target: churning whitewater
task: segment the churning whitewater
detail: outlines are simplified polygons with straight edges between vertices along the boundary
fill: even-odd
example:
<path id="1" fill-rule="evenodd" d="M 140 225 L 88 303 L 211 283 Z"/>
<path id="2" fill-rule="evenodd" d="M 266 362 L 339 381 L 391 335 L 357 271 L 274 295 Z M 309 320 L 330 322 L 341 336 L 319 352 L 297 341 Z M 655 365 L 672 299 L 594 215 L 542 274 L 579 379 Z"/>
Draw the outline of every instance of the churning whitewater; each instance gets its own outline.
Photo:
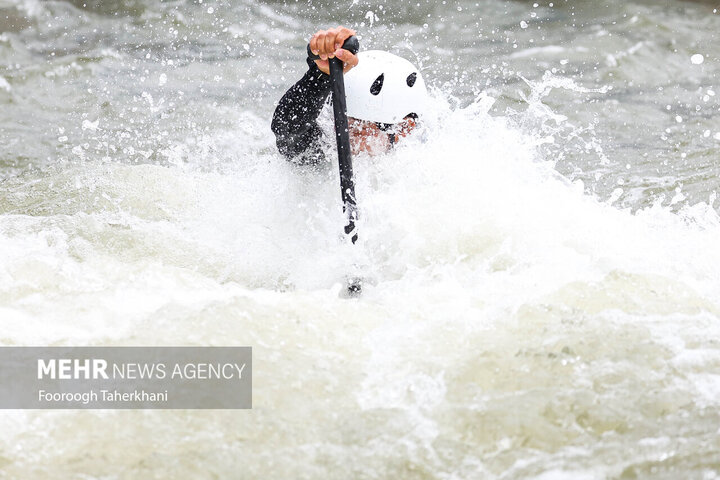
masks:
<path id="1" fill-rule="evenodd" d="M 520 479 L 712 479 L 720 476 L 720 221 L 717 198 L 720 139 L 720 60 L 716 50 L 720 13 L 703 2 L 531 2 L 496 0 L 405 3 L 209 1 L 66 1 L 0 0 L 0 345 L 176 345 L 253 346 L 253 410 L 5 411 L 0 414 L 0 478 L 47 479 L 87 478 Z M 387 155 L 353 157 L 361 236 L 354 246 L 341 236 L 344 223 L 329 108 L 320 119 L 328 133 L 327 162 L 314 169 L 293 165 L 278 153 L 269 120 L 280 96 L 306 72 L 305 47 L 314 30 L 342 24 L 356 28 L 363 49 L 387 49 L 420 65 L 433 102 L 418 131 Z M 349 274 L 364 278 L 363 295 L 349 300 L 342 294 Z"/>

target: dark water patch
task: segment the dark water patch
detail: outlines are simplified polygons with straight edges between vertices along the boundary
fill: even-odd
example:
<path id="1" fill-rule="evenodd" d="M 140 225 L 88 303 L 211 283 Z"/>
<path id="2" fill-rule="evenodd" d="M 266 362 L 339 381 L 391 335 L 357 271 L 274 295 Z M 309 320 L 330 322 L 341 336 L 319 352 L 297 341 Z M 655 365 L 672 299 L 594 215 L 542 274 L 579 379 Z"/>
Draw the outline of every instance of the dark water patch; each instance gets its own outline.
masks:
<path id="1" fill-rule="evenodd" d="M 33 25 L 33 22 L 23 13 L 14 8 L 0 8 L 0 32 L 18 32 Z"/>
<path id="2" fill-rule="evenodd" d="M 146 12 L 147 7 L 142 0 L 64 0 L 78 8 L 86 11 L 101 15 L 124 16 L 139 16 Z"/>

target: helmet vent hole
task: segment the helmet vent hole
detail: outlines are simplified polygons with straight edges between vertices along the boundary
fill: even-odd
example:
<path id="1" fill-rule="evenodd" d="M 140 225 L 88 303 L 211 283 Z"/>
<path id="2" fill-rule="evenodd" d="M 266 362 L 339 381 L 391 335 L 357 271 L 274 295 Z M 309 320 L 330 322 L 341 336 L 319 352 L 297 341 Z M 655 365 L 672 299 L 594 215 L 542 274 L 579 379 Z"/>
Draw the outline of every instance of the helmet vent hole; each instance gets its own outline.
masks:
<path id="1" fill-rule="evenodd" d="M 409 87 L 413 87 L 417 79 L 417 72 L 413 72 L 407 77 L 406 82 L 408 86 Z"/>
<path id="2" fill-rule="evenodd" d="M 370 93 L 373 95 L 377 96 L 380 92 L 383 86 L 384 80 L 384 73 L 380 75 L 379 75 L 375 81 L 373 83 L 370 88 Z"/>

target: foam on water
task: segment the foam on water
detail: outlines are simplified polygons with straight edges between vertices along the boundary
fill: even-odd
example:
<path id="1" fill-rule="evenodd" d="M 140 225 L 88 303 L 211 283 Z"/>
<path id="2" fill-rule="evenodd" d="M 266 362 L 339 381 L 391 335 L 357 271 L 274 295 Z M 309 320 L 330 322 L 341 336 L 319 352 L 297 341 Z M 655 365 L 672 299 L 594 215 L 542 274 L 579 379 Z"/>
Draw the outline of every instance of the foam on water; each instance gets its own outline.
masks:
<path id="1" fill-rule="evenodd" d="M 292 42 L 306 24 L 291 6 L 243 4 L 223 12 L 237 48 L 228 50 L 215 28 L 221 4 L 175 8 L 168 3 L 90 2 L 87 13 L 64 2 L 13 2 L 44 35 L 82 28 L 92 50 L 74 44 L 75 35 L 57 35 L 67 54 L 36 68 L 36 57 L 61 48 L 11 33 L 0 35 L 0 54 L 22 66 L 1 72 L 0 101 L 22 114 L 47 116 L 40 146 L 31 150 L 21 134 L 4 148 L 22 158 L 7 158 L 0 193 L 0 309 L 3 345 L 251 345 L 254 349 L 253 411 L 199 411 L 5 412 L 0 417 L 0 478 L 237 478 L 355 478 L 482 479 L 538 478 L 711 478 L 720 468 L 717 455 L 720 311 L 720 223 L 713 195 L 664 198 L 623 207 L 624 190 L 607 199 L 578 179 L 596 175 L 560 175 L 561 154 L 585 152 L 607 170 L 627 160 L 607 155 L 591 126 L 556 105 L 556 93 L 575 101 L 613 95 L 614 91 L 557 73 L 515 75 L 498 68 L 503 81 L 518 81 L 511 109 L 501 110 L 490 94 L 475 94 L 461 101 L 435 90 L 435 110 L 420 132 L 383 157 L 355 157 L 360 240 L 352 246 L 344 239 L 337 170 L 332 161 L 314 170 L 290 165 L 276 152 L 266 109 L 294 78 L 252 78 L 287 52 L 272 42 Z M 506 60 L 539 64 L 556 55 L 580 62 L 607 31 L 589 29 L 591 35 L 572 48 L 526 43 Z M 607 35 L 615 53 L 611 73 L 648 69 L 645 57 L 663 53 L 662 40 L 635 48 L 632 39 Z M 357 273 L 367 279 L 361 298 L 341 298 L 346 276 Z M 371 5 L 377 29 L 368 38 L 394 34 L 382 23 L 388 14 Z M 102 38 L 126 30 L 137 36 L 126 49 Z M 508 23 L 534 36 L 535 16 L 518 17 Z M 487 3 L 502 24 L 502 9 L 525 9 L 521 3 Z M 476 61 L 485 44 L 472 35 L 473 48 L 457 50 Z M 425 23 L 429 3 L 406 16 Z M 172 24 L 157 30 L 142 28 L 147 18 Z M 690 67 L 687 53 L 669 63 Z M 559 13 L 537 9 L 550 23 Z M 250 16 L 260 31 L 250 29 L 241 15 Z M 150 37 L 159 51 L 141 50 Z M 711 68 L 714 58 L 708 53 L 701 68 Z M 653 17 L 644 6 L 640 23 Z"/>
<path id="2" fill-rule="evenodd" d="M 64 478 L 76 471 L 96 476 L 109 465 L 127 478 L 156 474 L 228 478 L 242 464 L 250 477 L 274 476 L 384 478 L 595 478 L 662 467 L 664 473 L 704 468 L 712 459 L 711 439 L 717 434 L 717 355 L 711 339 L 718 334 L 719 224 L 715 209 L 701 203 L 676 214 L 659 205 L 633 213 L 604 204 L 558 174 L 537 152 L 545 132 L 529 135 L 516 120 L 487 114 L 494 100 L 483 95 L 467 108 L 452 110 L 442 100 L 421 134 L 387 156 L 356 158 L 357 193 L 362 212 L 359 243 L 352 248 L 339 235 L 342 225 L 335 168 L 306 171 L 290 165 L 273 152 L 267 129 L 251 117 L 240 121 L 239 129 L 264 131 L 243 145 L 231 145 L 222 131 L 209 141 L 231 149 L 232 163 L 170 162 L 164 166 L 103 162 L 91 156 L 6 182 L 2 200 L 0 287 L 5 344 L 245 344 L 254 345 L 255 408 L 249 413 L 189 412 L 18 413 L 3 416 L 3 468 L 8 475 L 31 472 L 38 478 Z M 363 296 L 350 301 L 337 297 L 346 273 L 357 264 L 368 280 Z M 628 447 L 663 433 L 675 432 L 663 445 Z M 182 144 L 171 151 L 184 158 Z"/>

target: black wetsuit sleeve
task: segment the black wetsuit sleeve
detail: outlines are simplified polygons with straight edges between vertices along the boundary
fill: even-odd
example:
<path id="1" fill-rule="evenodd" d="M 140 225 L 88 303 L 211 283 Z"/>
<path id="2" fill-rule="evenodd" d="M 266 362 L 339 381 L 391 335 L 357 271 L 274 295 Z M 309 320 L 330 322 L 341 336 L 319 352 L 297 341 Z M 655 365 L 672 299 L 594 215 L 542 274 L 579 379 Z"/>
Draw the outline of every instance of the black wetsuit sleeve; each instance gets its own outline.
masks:
<path id="1" fill-rule="evenodd" d="M 313 61 L 308 60 L 309 69 L 301 79 L 286 92 L 279 102 L 273 116 L 271 128 L 276 137 L 277 146 L 280 152 L 289 159 L 301 163 L 315 163 L 325 157 L 320 145 L 321 129 L 316 121 L 330 93 L 331 86 L 329 76 L 321 72 Z"/>

